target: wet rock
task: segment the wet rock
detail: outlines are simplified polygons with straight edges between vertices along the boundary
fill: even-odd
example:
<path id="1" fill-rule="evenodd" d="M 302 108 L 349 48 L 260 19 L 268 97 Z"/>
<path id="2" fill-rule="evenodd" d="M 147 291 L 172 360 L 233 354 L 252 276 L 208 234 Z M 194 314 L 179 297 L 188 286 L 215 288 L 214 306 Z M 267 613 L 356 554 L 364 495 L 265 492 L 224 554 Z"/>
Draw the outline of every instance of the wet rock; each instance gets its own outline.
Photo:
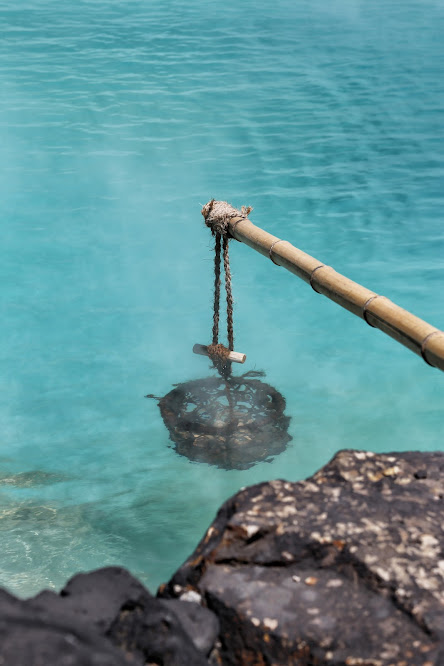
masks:
<path id="1" fill-rule="evenodd" d="M 191 638 L 173 610 L 154 597 L 146 597 L 138 603 L 128 603 L 123 606 L 108 633 L 113 642 L 126 651 L 132 653 L 142 660 L 141 663 L 158 664 L 165 666 L 208 666 L 208 662 L 203 652 L 197 649 Z"/>
<path id="2" fill-rule="evenodd" d="M 68 581 L 66 585 L 59 594 L 46 590 L 38 595 L 30 602 L 34 608 L 45 609 L 59 616 L 72 616 L 84 622 L 103 635 L 107 634 L 122 608 L 128 603 L 139 603 L 146 597 L 152 597 L 147 589 L 125 569 L 118 567 L 107 567 L 88 573 L 78 574 Z"/>
<path id="3" fill-rule="evenodd" d="M 444 656 L 444 453 L 412 453 L 377 455 L 368 452 L 340 451 L 329 464 L 305 482 L 272 481 L 245 489 L 224 504 L 196 550 L 158 595 L 171 598 L 192 595 L 217 614 L 221 625 L 219 659 L 222 664 L 368 666 L 443 666 Z"/>
<path id="4" fill-rule="evenodd" d="M 138 664 L 125 657 L 122 651 L 112 645 L 110 641 L 91 630 L 83 623 L 76 622 L 71 618 L 59 617 L 42 609 L 36 609 L 27 602 L 17 599 L 0 589 L 0 663 L 9 666 L 41 666 L 45 665 L 70 666 L 125 666 Z"/>
<path id="5" fill-rule="evenodd" d="M 214 614 L 198 605 L 175 600 L 162 601 L 152 596 L 145 587 L 126 570 L 118 567 L 109 567 L 87 574 L 80 574 L 71 579 L 60 594 L 46 599 L 54 604 L 56 600 L 59 612 L 63 608 L 83 617 L 101 632 L 126 649 L 129 641 L 147 658 L 154 659 L 154 651 L 159 659 L 162 652 L 177 653 L 171 664 L 188 663 L 182 659 L 193 659 L 195 664 L 206 663 L 196 649 L 205 654 L 209 653 L 218 634 L 219 627 L 217 619 Z M 162 635 L 162 645 L 158 640 L 158 635 Z M 155 651 L 152 645 L 156 642 Z"/>
<path id="6" fill-rule="evenodd" d="M 59 595 L 48 590 L 27 601 L 21 601 L 4 592 L 0 598 L 0 636 L 8 637 L 0 647 L 0 662 L 13 666 L 51 664 L 112 666 L 158 664 L 165 666 L 208 666 L 206 654 L 210 652 L 218 633 L 218 622 L 211 612 L 195 604 L 175 600 L 163 601 L 152 596 L 144 586 L 121 567 L 109 567 L 86 574 L 80 574 L 71 579 Z"/>
<path id="7" fill-rule="evenodd" d="M 207 655 L 211 652 L 219 633 L 219 623 L 215 614 L 209 611 L 197 603 L 182 601 L 175 599 L 165 599 L 162 603 L 172 611 L 194 643 L 195 647 Z"/>

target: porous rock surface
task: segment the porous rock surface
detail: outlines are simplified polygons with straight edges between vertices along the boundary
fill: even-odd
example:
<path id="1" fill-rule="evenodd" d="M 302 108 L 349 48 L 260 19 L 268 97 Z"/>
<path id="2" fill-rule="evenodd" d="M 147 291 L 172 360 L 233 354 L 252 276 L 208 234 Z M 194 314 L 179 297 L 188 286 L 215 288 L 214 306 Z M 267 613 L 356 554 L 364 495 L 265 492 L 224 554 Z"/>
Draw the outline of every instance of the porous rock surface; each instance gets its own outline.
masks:
<path id="1" fill-rule="evenodd" d="M 407 452 L 383 455 L 346 450 L 338 453 L 331 462 L 309 479 L 302 482 L 271 481 L 244 489 L 224 504 L 196 550 L 165 586 L 160 587 L 159 596 L 172 598 L 192 595 L 217 615 L 221 626 L 216 660 L 223 665 L 289 666 L 293 665 L 366 666 L 444 666 L 444 454 Z"/>
<path id="2" fill-rule="evenodd" d="M 209 666 L 207 657 L 218 633 L 218 621 L 212 613 L 196 604 L 175 600 L 163 601 L 152 596 L 146 588 L 121 567 L 109 567 L 87 574 L 80 574 L 71 579 L 59 595 L 47 590 L 30 600 L 20 600 L 0 589 L 0 663 L 9 666 L 133 666 L 155 665 L 170 666 Z"/>

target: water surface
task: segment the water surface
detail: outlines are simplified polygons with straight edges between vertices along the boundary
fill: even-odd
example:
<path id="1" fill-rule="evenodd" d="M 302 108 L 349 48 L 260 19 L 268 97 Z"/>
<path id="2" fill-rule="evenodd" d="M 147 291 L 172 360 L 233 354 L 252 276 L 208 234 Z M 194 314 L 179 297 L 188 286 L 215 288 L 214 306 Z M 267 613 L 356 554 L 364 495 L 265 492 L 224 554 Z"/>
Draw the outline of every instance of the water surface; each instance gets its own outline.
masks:
<path id="1" fill-rule="evenodd" d="M 444 6 L 431 0 L 332 0 L 216 2 L 86 0 L 74 3 L 63 0 L 0 0 L 0 193 L 3 211 L 1 257 L 0 529 L 2 533 L 0 583 L 19 595 L 31 595 L 44 587 L 59 588 L 73 572 L 110 564 L 125 564 L 154 591 L 193 549 L 222 501 L 244 485 L 272 478 L 302 479 L 327 461 L 339 448 L 352 447 L 378 451 L 443 448 L 443 375 L 245 246 L 232 242 L 236 347 L 248 355 L 246 370 L 264 369 L 268 381 L 286 396 L 292 443 L 275 461 L 234 472 L 188 461 L 174 453 L 155 402 L 144 399 L 145 393 L 166 394 L 174 383 L 209 376 L 208 361 L 191 353 L 193 343 L 210 341 L 212 264 L 210 236 L 201 219 L 200 206 L 213 197 L 254 206 L 251 220 L 437 326 L 444 329 L 443 45 Z"/>

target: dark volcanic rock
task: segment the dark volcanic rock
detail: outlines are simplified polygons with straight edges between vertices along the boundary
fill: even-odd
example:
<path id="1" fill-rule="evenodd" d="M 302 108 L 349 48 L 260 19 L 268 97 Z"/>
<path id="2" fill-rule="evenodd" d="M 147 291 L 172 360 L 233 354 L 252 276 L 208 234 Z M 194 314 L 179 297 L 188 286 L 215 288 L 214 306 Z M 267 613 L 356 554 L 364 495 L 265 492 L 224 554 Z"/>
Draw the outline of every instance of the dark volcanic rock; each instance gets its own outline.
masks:
<path id="1" fill-rule="evenodd" d="M 172 610 L 174 614 L 179 620 L 182 626 L 193 641 L 194 645 L 205 654 L 209 654 L 213 647 L 218 636 L 220 628 L 216 615 L 201 606 L 197 603 L 182 601 L 175 599 L 166 599 L 161 602 Z"/>
<path id="2" fill-rule="evenodd" d="M 120 612 L 118 617 L 111 627 L 109 634 L 113 641 L 127 651 L 143 658 L 142 663 L 157 664 L 164 666 L 208 666 L 208 662 L 203 653 L 197 649 L 173 611 L 160 603 L 156 598 L 145 598 L 138 604 L 127 603 Z"/>
<path id="3" fill-rule="evenodd" d="M 158 594 L 163 597 L 178 597 L 192 593 L 201 595 L 202 603 L 218 615 L 221 626 L 220 660 L 224 664 L 272 666 L 282 665 L 389 666 L 444 666 L 444 453 L 400 453 L 385 455 L 343 450 L 324 468 L 307 481 L 296 483 L 273 481 L 245 489 L 224 504 L 196 551 Z"/>
<path id="4" fill-rule="evenodd" d="M 31 600 L 32 607 L 46 610 L 60 616 L 72 615 L 78 620 L 87 624 L 103 635 L 107 634 L 112 624 L 117 617 L 122 607 L 128 603 L 139 603 L 141 599 L 151 596 L 147 589 L 125 569 L 118 567 L 108 567 L 88 573 L 78 574 L 68 581 L 66 585 L 59 594 L 46 590 L 41 593 Z"/>
<path id="5" fill-rule="evenodd" d="M 0 664 L 11 666 L 43 666 L 56 665 L 114 666 L 156 664 L 167 666 L 208 666 L 206 654 L 210 652 L 218 633 L 218 621 L 211 612 L 195 604 L 175 600 L 163 601 L 152 596 L 147 589 L 125 570 L 117 567 L 110 567 L 87 574 L 80 574 L 71 579 L 59 595 L 46 590 L 33 599 L 21 601 L 3 591 L 0 596 Z"/>
<path id="6" fill-rule="evenodd" d="M 126 659 L 121 651 L 113 646 L 108 640 L 90 629 L 83 623 L 75 622 L 72 618 L 60 617 L 44 610 L 33 608 L 28 602 L 17 599 L 0 589 L 0 663 L 9 666 L 126 666 L 143 663 Z"/>

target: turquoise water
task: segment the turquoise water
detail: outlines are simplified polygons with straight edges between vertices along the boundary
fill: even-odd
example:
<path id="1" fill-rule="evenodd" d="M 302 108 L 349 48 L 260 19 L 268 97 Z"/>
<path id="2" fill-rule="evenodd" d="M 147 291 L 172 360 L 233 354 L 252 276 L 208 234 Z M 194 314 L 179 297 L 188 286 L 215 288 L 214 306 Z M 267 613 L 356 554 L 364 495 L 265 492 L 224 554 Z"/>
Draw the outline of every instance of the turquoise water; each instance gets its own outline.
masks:
<path id="1" fill-rule="evenodd" d="M 443 448 L 443 374 L 245 246 L 233 242 L 231 249 L 235 299 L 236 348 L 248 354 L 245 370 L 263 369 L 268 381 L 286 396 L 292 440 L 285 454 L 245 471 L 228 471 L 190 461 L 175 454 L 155 402 L 144 399 L 146 393 L 164 394 L 176 383 L 209 375 L 208 361 L 191 353 L 193 343 L 210 341 L 212 261 L 210 237 L 200 215 L 201 205 L 213 197 L 255 207 L 251 220 L 439 327 L 444 329 L 444 202 L 443 59 L 444 5 L 434 0 L 342 0 L 210 1 L 27 0 L 0 0 L 0 80 L 1 318 L 0 583 L 19 595 L 31 595 L 44 587 L 59 588 L 72 573 L 114 563 L 126 565 L 154 591 L 193 549 L 223 500 L 244 485 L 272 478 L 302 479 L 327 461 L 341 447 L 356 447 L 378 451 Z"/>

